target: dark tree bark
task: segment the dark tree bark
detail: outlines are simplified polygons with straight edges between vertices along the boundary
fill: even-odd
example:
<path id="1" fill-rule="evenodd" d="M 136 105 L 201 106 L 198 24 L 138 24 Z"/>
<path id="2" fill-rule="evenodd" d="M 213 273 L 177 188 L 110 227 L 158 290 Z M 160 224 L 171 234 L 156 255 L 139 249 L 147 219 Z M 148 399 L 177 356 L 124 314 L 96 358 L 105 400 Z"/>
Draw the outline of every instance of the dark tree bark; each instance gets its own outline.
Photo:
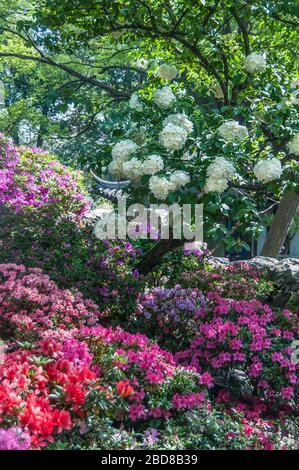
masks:
<path id="1" fill-rule="evenodd" d="M 269 231 L 266 241 L 262 250 L 261 255 L 262 256 L 277 258 L 280 252 L 282 246 L 286 239 L 287 234 L 291 223 L 296 213 L 299 203 L 299 195 L 293 190 L 289 190 L 283 197 L 280 203 Z"/>
<path id="2" fill-rule="evenodd" d="M 165 254 L 183 245 L 185 241 L 184 240 L 172 239 L 165 240 L 163 239 L 158 242 L 144 255 L 139 263 L 136 267 L 140 274 L 145 275 L 152 271 L 156 267 L 162 262 L 162 259 Z"/>

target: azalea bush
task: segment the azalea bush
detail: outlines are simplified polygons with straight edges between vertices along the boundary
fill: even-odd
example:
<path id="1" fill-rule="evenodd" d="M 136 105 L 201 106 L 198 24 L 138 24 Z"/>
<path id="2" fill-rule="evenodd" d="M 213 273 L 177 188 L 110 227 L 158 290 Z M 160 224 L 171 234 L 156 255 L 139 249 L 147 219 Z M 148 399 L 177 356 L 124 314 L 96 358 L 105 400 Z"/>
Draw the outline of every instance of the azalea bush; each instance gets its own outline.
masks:
<path id="1" fill-rule="evenodd" d="M 0 185 L 1 189 L 0 204 L 4 204 L 13 209 L 16 213 L 27 212 L 40 218 L 46 217 L 55 221 L 60 217 L 70 216 L 76 219 L 82 218 L 90 208 L 90 203 L 88 199 L 81 173 L 70 169 L 60 163 L 52 156 L 41 149 L 18 147 L 1 134 L 0 139 Z"/>
<path id="2" fill-rule="evenodd" d="M 288 310 L 274 311 L 267 305 L 256 300 L 246 301 L 240 301 L 222 298 L 216 293 L 207 293 L 207 302 L 206 309 L 201 311 L 198 333 L 187 350 L 176 353 L 176 358 L 179 363 L 192 365 L 200 372 L 206 371 L 210 372 L 215 380 L 225 386 L 229 386 L 236 396 L 251 395 L 263 398 L 270 405 L 289 403 L 297 407 L 298 366 L 293 355 L 295 351 L 294 339 L 298 337 L 298 315 L 292 313 Z"/>
<path id="3" fill-rule="evenodd" d="M 93 302 L 83 299 L 79 294 L 75 296 L 68 291 L 61 290 L 38 269 L 27 269 L 20 265 L 0 265 L 1 335 L 7 342 L 4 361 L 0 366 L 1 385 L 0 389 L 1 403 L 0 407 L 1 427 L 8 431 L 2 435 L 2 439 L 7 441 L 7 448 L 14 432 L 26 437 L 15 438 L 15 442 L 24 441 L 24 446 L 37 447 L 46 446 L 55 439 L 55 435 L 82 426 L 88 430 L 88 423 L 99 416 L 111 418 L 117 428 L 122 424 L 128 428 L 145 429 L 153 423 L 158 427 L 162 427 L 165 420 L 179 415 L 189 409 L 199 407 L 206 401 L 205 382 L 197 372 L 177 366 L 172 354 L 163 350 L 143 335 L 127 333 L 120 328 L 114 330 L 99 325 L 101 315 Z"/>
<path id="4" fill-rule="evenodd" d="M 172 288 L 165 288 L 159 287 L 151 289 L 144 293 L 138 295 L 136 311 L 131 316 L 129 324 L 131 328 L 136 328 L 137 331 L 142 331 L 158 340 L 163 346 L 172 351 L 179 351 L 188 346 L 196 334 L 199 320 L 206 303 L 205 299 L 197 289 L 183 289 L 179 284 Z"/>
<path id="5" fill-rule="evenodd" d="M 275 419 L 267 417 L 251 418 L 246 418 L 243 411 L 221 405 L 216 405 L 212 407 L 203 407 L 199 410 L 193 410 L 187 415 L 183 417 L 179 423 L 170 421 L 165 433 L 161 434 L 153 433 L 149 448 L 156 449 L 166 449 L 211 450 L 285 450 L 297 448 L 298 442 L 298 430 L 295 423 L 286 417 Z"/>
<path id="6" fill-rule="evenodd" d="M 270 300 L 275 287 L 271 281 L 267 280 L 265 276 L 252 266 L 244 262 L 232 265 L 213 266 L 206 263 L 204 267 L 200 269 L 196 269 L 186 272 L 182 272 L 180 277 L 182 286 L 187 286 L 190 288 L 198 288 L 201 292 L 205 293 L 213 291 L 226 298 L 231 298 L 237 300 L 248 300 L 255 298 L 265 300 Z"/>
<path id="7" fill-rule="evenodd" d="M 93 299 L 111 320 L 115 324 L 126 321 L 128 314 L 134 310 L 138 293 L 144 286 L 137 271 L 133 268 L 141 251 L 135 248 L 131 243 L 118 240 L 114 242 L 107 242 L 96 239 L 92 225 L 81 221 L 79 226 L 76 221 L 70 220 L 60 221 L 53 225 L 47 221 L 42 228 L 38 219 L 35 223 L 24 214 L 19 214 L 17 220 L 11 209 L 0 206 L 0 216 L 3 223 L 0 227 L 0 262 L 24 264 L 28 267 L 36 267 L 41 269 L 51 277 L 60 287 L 70 289 L 74 292 L 78 290 L 88 298 Z"/>

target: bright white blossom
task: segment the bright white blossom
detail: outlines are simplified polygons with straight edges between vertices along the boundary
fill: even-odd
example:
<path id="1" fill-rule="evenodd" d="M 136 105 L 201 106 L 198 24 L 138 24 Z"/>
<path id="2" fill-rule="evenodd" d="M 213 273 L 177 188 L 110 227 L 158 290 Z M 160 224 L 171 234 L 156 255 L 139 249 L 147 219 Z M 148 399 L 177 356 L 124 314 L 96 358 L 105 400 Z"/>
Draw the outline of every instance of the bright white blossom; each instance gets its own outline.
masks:
<path id="1" fill-rule="evenodd" d="M 151 176 L 150 180 L 149 181 L 149 188 L 150 190 L 154 195 L 157 199 L 164 200 L 166 199 L 169 193 L 175 189 L 175 185 L 171 182 L 165 177 Z"/>
<path id="2" fill-rule="evenodd" d="M 169 86 L 165 86 L 160 89 L 157 90 L 155 94 L 154 100 L 157 106 L 158 106 L 162 109 L 168 109 L 172 107 L 175 103 L 176 102 L 176 98 L 172 91 L 172 90 Z"/>
<path id="3" fill-rule="evenodd" d="M 248 131 L 246 127 L 241 125 L 236 121 L 232 120 L 229 120 L 220 125 L 218 129 L 218 135 L 226 141 L 242 142 L 242 141 L 248 137 Z"/>
<path id="4" fill-rule="evenodd" d="M 144 160 L 143 164 L 142 171 L 144 175 L 152 175 L 163 169 L 164 165 L 164 163 L 162 159 L 159 155 L 154 154 L 149 156 Z"/>
<path id="5" fill-rule="evenodd" d="M 113 160 L 118 160 L 123 162 L 126 160 L 137 150 L 138 146 L 136 143 L 129 139 L 126 139 L 119 142 L 113 147 L 112 152 L 112 156 Z"/>
<path id="6" fill-rule="evenodd" d="M 136 65 L 137 67 L 143 69 L 147 69 L 148 67 L 149 61 L 147 59 L 143 58 L 139 58 L 138 60 L 137 58 Z"/>
<path id="7" fill-rule="evenodd" d="M 162 130 L 160 134 L 160 143 L 169 151 L 180 150 L 184 145 L 188 137 L 188 132 L 182 127 L 171 124 L 167 124 Z"/>
<path id="8" fill-rule="evenodd" d="M 189 120 L 185 114 L 178 113 L 176 114 L 172 114 L 165 118 L 163 122 L 163 127 L 170 123 L 183 128 L 190 134 L 193 130 L 193 123 Z"/>
<path id="9" fill-rule="evenodd" d="M 212 178 L 219 179 L 224 178 L 228 180 L 232 179 L 232 178 L 236 172 L 234 165 L 223 157 L 218 157 L 208 166 L 207 171 L 207 176 Z"/>
<path id="10" fill-rule="evenodd" d="M 244 61 L 244 65 L 247 72 L 252 73 L 252 74 L 261 72 L 266 68 L 267 64 L 265 57 L 263 54 L 256 53 L 252 53 L 245 57 Z"/>
<path id="11" fill-rule="evenodd" d="M 138 160 L 138 158 L 134 157 L 132 159 L 127 161 L 123 163 L 123 169 L 125 176 L 131 179 L 138 179 L 142 174 L 142 161 Z"/>
<path id="12" fill-rule="evenodd" d="M 235 168 L 233 164 L 222 157 L 217 157 L 214 162 L 209 165 L 207 169 L 207 177 L 206 184 L 204 190 L 206 192 L 223 192 L 228 187 L 228 183 L 233 177 L 236 172 Z"/>
<path id="13" fill-rule="evenodd" d="M 129 103 L 130 108 L 140 112 L 143 110 L 143 104 L 139 99 L 139 97 L 137 93 L 133 93 L 131 96 Z"/>
<path id="14" fill-rule="evenodd" d="M 228 185 L 228 183 L 226 179 L 218 179 L 208 178 L 205 185 L 204 190 L 206 193 L 211 192 L 217 192 L 221 193 L 225 191 L 227 189 Z"/>
<path id="15" fill-rule="evenodd" d="M 170 180 L 175 186 L 177 188 L 184 186 L 190 182 L 190 178 L 189 174 L 183 171 L 182 171 L 176 170 L 178 171 L 174 171 L 170 176 Z"/>
<path id="16" fill-rule="evenodd" d="M 162 64 L 158 69 L 156 73 L 160 78 L 166 80 L 171 81 L 178 75 L 178 71 L 174 66 L 165 64 Z"/>
<path id="17" fill-rule="evenodd" d="M 261 160 L 254 166 L 254 170 L 253 170 L 256 177 L 261 181 L 266 183 L 273 180 L 278 179 L 279 179 L 282 173 L 282 166 L 280 160 L 279 160 L 275 158 L 270 158 L 262 160 Z"/>
<path id="18" fill-rule="evenodd" d="M 297 156 L 299 155 L 299 134 L 296 134 L 293 138 L 289 143 L 288 146 L 290 153 L 291 153 Z"/>

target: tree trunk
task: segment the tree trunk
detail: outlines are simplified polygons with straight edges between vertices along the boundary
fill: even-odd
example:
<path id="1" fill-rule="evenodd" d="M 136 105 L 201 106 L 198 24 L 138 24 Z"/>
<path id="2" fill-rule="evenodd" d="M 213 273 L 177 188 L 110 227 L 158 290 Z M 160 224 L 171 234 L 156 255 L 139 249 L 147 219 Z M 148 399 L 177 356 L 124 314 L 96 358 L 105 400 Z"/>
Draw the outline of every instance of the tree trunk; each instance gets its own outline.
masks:
<path id="1" fill-rule="evenodd" d="M 299 195 L 292 189 L 287 192 L 283 197 L 280 203 L 271 226 L 265 243 L 261 253 L 261 256 L 277 258 L 280 252 L 282 246 L 285 241 L 290 225 L 296 213 L 297 208 L 299 204 Z"/>
<path id="2" fill-rule="evenodd" d="M 158 242 L 144 255 L 139 263 L 136 267 L 140 274 L 146 275 L 162 262 L 162 257 L 167 253 L 183 245 L 185 241 L 177 239 L 163 239 Z"/>

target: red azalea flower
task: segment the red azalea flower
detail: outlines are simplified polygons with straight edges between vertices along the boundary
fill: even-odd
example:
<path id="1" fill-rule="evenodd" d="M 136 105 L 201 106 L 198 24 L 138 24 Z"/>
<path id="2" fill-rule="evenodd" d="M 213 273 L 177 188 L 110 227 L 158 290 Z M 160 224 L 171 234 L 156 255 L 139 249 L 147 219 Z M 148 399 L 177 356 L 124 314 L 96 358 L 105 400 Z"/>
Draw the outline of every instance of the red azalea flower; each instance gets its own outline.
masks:
<path id="1" fill-rule="evenodd" d="M 134 392 L 134 390 L 129 381 L 121 381 L 116 384 L 116 385 L 118 393 L 121 397 L 127 397 L 133 394 Z"/>

